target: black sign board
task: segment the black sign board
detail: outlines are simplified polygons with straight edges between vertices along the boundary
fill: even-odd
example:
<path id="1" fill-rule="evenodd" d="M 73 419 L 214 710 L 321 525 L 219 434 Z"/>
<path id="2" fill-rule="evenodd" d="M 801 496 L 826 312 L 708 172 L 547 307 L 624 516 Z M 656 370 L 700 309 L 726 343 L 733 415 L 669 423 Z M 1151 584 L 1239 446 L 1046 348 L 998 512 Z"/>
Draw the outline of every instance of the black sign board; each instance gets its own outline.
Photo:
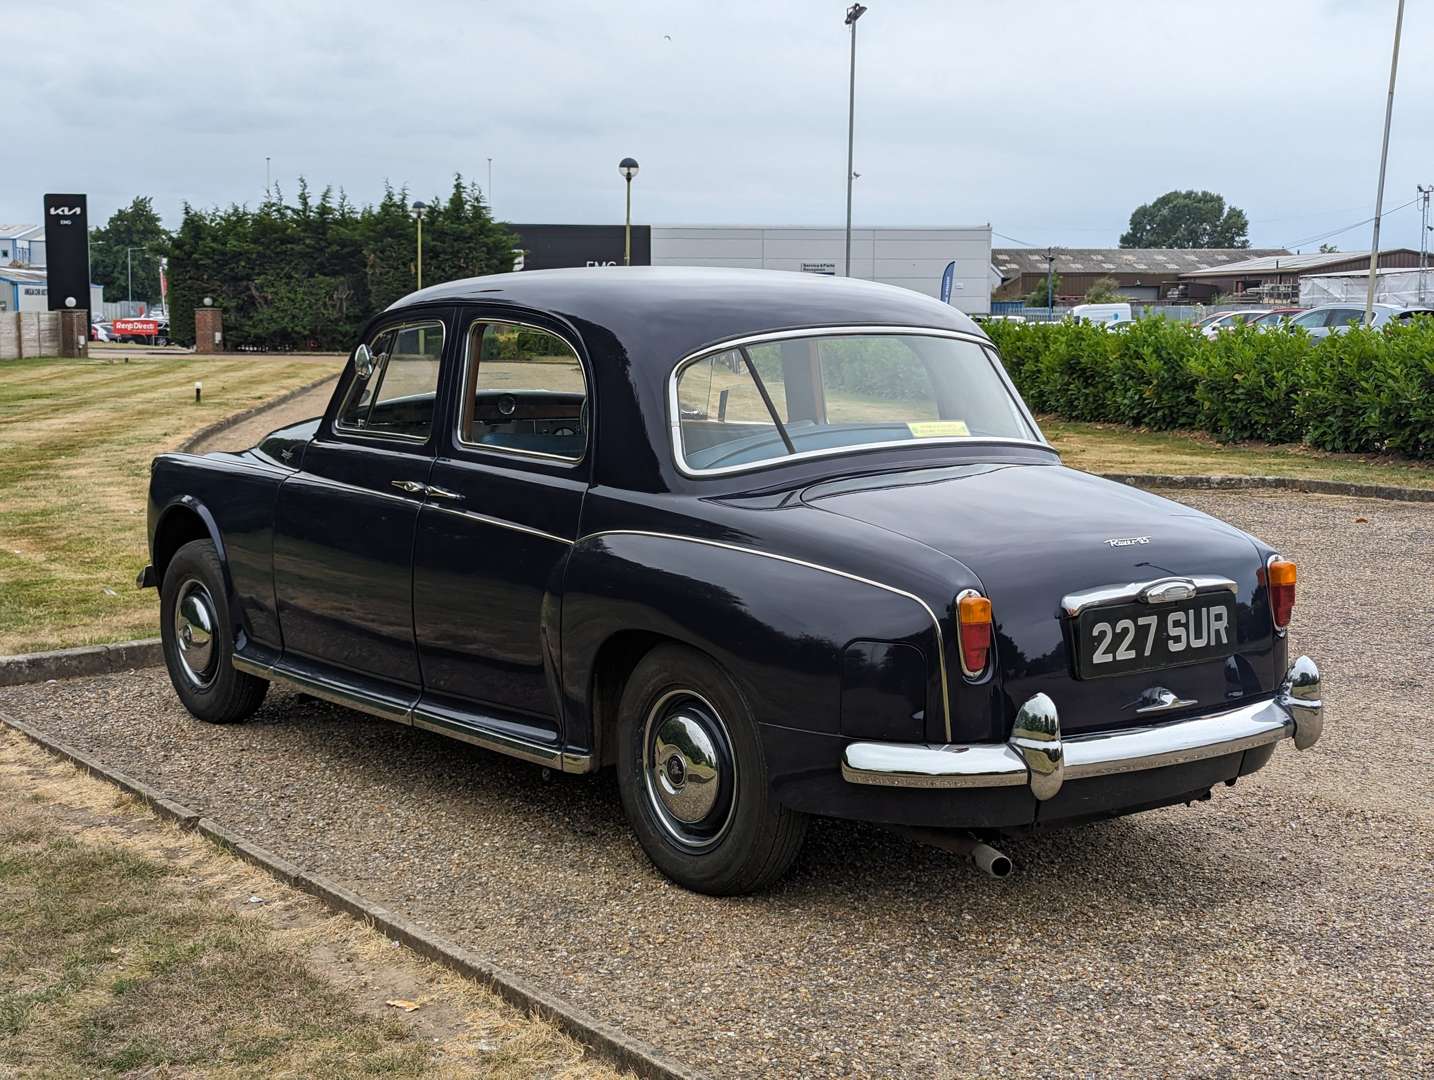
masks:
<path id="1" fill-rule="evenodd" d="M 90 305 L 90 271 L 88 242 L 87 197 L 80 194 L 45 194 L 44 199 L 46 260 L 49 310 L 63 310 L 69 308 L 88 309 Z"/>
<path id="2" fill-rule="evenodd" d="M 572 267 L 622 266 L 624 262 L 624 226 L 589 225 L 516 224 L 507 226 L 520 237 L 518 246 L 524 250 L 522 268 L 527 270 Z M 631 265 L 648 265 L 651 261 L 650 227 L 633 225 Z"/>

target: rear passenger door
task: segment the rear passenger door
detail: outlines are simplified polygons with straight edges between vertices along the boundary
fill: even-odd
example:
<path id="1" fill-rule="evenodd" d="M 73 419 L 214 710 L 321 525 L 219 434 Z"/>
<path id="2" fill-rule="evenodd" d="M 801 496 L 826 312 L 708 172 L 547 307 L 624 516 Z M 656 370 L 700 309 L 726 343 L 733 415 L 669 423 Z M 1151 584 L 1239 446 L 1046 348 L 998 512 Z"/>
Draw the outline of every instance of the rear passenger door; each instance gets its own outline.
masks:
<path id="1" fill-rule="evenodd" d="M 522 319 L 506 314 L 473 316 L 464 328 L 446 419 L 419 519 L 413 559 L 414 625 L 424 685 L 423 710 L 428 718 L 460 729 L 477 715 L 504 718 L 506 733 L 522 740 L 556 744 L 561 734 L 556 678 L 561 574 L 577 530 L 589 473 L 590 400 L 580 341 L 562 326 L 537 316 Z"/>

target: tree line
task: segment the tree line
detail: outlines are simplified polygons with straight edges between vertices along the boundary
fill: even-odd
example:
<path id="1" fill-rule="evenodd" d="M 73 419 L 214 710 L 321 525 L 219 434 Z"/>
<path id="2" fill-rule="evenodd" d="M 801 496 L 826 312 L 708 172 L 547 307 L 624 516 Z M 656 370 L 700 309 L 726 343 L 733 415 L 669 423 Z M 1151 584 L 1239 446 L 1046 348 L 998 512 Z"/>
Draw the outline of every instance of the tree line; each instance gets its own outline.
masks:
<path id="1" fill-rule="evenodd" d="M 316 198 L 303 179 L 292 203 L 275 188 L 258 207 L 197 208 L 185 203 L 181 224 L 172 234 L 164 231 L 148 197 L 140 197 L 92 234 L 92 272 L 111 299 L 128 293 L 124 247 L 142 242 L 144 258 L 134 251 L 135 299 L 158 301 L 158 258 L 168 258 L 170 339 L 190 345 L 194 339 L 194 311 L 207 298 L 223 310 L 226 343 L 230 348 L 295 349 L 348 349 L 369 317 L 415 289 L 417 283 L 416 224 L 407 191 L 388 187 L 376 205 L 357 206 L 327 187 Z M 479 188 L 458 175 L 446 200 L 432 199 L 423 219 L 423 281 L 428 284 L 511 269 L 517 237 L 493 219 Z"/>

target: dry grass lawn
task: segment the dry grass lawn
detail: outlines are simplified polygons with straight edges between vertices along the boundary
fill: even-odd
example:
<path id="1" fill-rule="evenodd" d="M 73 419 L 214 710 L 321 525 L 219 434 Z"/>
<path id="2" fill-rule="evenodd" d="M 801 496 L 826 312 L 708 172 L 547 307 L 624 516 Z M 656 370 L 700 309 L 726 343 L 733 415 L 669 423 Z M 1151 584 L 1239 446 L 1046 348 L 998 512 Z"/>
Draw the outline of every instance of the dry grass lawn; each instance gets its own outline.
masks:
<path id="1" fill-rule="evenodd" d="M 137 590 L 133 580 L 146 561 L 145 502 L 149 462 L 154 455 L 175 448 L 198 428 L 339 369 L 342 357 L 300 359 L 252 356 L 211 359 L 184 355 L 80 360 L 32 359 L 0 362 L 0 630 L 0 655 L 149 636 L 157 633 L 155 592 Z M 203 403 L 193 403 L 193 383 L 203 381 Z"/>
<path id="2" fill-rule="evenodd" d="M 7 729 L 0 732 L 0 1076 L 89 1077 L 348 1077 L 616 1078 L 618 1074 L 547 1023 L 522 1015 L 485 990 L 394 945 L 353 919 L 330 914 L 314 901 L 153 815 L 113 787 L 56 760 Z"/>
<path id="3" fill-rule="evenodd" d="M 1206 435 L 1189 432 L 1156 432 L 1136 430 L 1121 425 L 1069 422 L 1042 416 L 1041 428 L 1069 466 L 1090 472 L 1201 475 L 1254 475 L 1326 480 L 1434 489 L 1434 464 L 1387 456 L 1327 453 L 1297 444 L 1277 445 L 1258 443 L 1222 444 Z"/>

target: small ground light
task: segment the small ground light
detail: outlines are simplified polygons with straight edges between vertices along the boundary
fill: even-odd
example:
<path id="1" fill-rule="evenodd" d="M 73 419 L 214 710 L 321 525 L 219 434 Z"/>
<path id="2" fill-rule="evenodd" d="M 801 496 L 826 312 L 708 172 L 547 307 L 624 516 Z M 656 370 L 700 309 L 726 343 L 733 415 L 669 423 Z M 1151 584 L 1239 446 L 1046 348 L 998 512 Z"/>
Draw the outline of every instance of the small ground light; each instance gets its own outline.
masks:
<path id="1" fill-rule="evenodd" d="M 201 403 L 202 395 L 202 381 L 196 381 L 194 384 L 194 399 L 196 404 Z"/>

